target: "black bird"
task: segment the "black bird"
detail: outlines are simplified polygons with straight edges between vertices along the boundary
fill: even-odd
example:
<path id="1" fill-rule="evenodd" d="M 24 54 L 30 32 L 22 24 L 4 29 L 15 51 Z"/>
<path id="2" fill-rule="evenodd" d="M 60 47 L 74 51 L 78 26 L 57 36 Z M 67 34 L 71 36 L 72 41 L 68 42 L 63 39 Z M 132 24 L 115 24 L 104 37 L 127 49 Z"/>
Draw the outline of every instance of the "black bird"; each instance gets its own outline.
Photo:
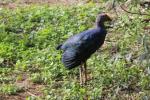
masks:
<path id="1" fill-rule="evenodd" d="M 86 83 L 87 78 L 86 69 L 86 62 L 89 57 L 97 50 L 101 47 L 104 42 L 106 34 L 107 34 L 106 28 L 104 24 L 104 22 L 109 21 L 111 21 L 111 19 L 106 13 L 102 13 L 97 16 L 96 23 L 96 28 L 90 29 L 75 35 L 71 37 L 66 41 L 62 44 L 58 45 L 59 46 L 55 49 L 59 50 L 59 49 L 64 51 L 62 57 L 62 61 L 66 68 L 71 69 L 76 67 L 80 65 L 80 83 L 81 85 Z"/>

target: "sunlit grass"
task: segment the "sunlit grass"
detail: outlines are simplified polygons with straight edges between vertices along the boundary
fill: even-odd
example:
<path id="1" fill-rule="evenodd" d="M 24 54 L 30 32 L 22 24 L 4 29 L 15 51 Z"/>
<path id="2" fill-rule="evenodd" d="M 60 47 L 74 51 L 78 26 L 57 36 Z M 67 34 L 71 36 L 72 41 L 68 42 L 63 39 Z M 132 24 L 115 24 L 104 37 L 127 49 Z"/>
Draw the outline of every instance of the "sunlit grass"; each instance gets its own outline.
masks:
<path id="1" fill-rule="evenodd" d="M 22 88 L 21 89 L 16 85 L 18 81 L 21 82 L 28 81 L 33 84 L 37 85 L 41 85 L 44 87 L 40 91 L 42 94 L 42 96 L 36 98 L 49 99 L 81 99 L 85 97 L 85 94 L 87 94 L 89 99 L 113 99 L 130 98 L 139 99 L 148 97 L 150 92 L 149 53 L 149 49 L 148 45 L 150 41 L 149 41 L 147 33 L 142 28 L 148 24 L 140 21 L 144 18 L 143 16 L 139 17 L 139 15 L 130 15 L 134 18 L 129 20 L 129 19 L 127 14 L 121 14 L 116 22 L 116 26 L 112 29 L 108 30 L 108 35 L 105 42 L 104 46 L 93 55 L 91 57 L 88 61 L 88 75 L 90 79 L 86 87 L 80 87 L 79 82 L 79 76 L 78 69 L 76 68 L 70 71 L 66 70 L 61 62 L 61 52 L 54 49 L 60 43 L 61 43 L 71 36 L 89 28 L 93 27 L 95 19 L 97 14 L 102 11 L 101 7 L 95 4 L 90 3 L 85 6 L 78 5 L 74 6 L 66 6 L 68 7 L 60 6 L 35 6 L 21 7 L 13 10 L 5 9 L 0 9 L 0 23 L 1 21 L 0 28 L 0 85 L 2 86 L 0 89 L 0 94 L 5 95 L 10 95 L 15 94 L 26 91 L 26 89 Z M 32 98 L 31 95 L 27 95 L 27 98 Z M 137 9 L 135 6 L 134 8 L 136 11 Z M 145 54 L 148 56 L 143 56 Z"/>

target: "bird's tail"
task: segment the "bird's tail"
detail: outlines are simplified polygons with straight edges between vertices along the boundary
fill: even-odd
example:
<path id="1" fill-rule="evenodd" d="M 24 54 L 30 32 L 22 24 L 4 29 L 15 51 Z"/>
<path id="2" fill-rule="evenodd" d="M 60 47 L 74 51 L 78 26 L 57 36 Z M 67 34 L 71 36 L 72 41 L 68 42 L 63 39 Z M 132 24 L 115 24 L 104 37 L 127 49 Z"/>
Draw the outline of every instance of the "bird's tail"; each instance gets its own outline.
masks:
<path id="1" fill-rule="evenodd" d="M 61 49 L 62 44 L 60 44 L 56 47 L 56 51 L 57 50 Z"/>

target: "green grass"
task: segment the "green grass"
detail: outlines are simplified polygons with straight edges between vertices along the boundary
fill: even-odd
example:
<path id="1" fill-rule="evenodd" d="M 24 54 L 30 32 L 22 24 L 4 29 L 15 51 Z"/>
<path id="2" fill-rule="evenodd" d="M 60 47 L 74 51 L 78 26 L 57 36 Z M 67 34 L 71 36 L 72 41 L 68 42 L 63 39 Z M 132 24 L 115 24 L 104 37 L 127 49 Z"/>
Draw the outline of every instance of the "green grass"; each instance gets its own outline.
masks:
<path id="1" fill-rule="evenodd" d="M 4 8 L 0 9 L 0 78 L 0 95 L 7 95 L 11 96 L 16 95 L 21 92 L 23 93 L 28 90 L 32 89 L 28 87 L 41 86 L 40 90 L 38 87 L 31 94 L 35 94 L 38 92 L 43 95 L 40 95 L 33 96 L 29 94 L 26 95 L 27 100 L 38 99 L 45 99 L 50 100 L 57 99 L 72 100 L 77 99 L 82 100 L 87 93 L 89 99 L 97 99 L 101 98 L 106 99 L 124 99 L 133 98 L 137 100 L 143 98 L 150 98 L 150 72 L 149 68 L 150 60 L 150 52 L 149 45 L 150 41 L 148 32 L 143 30 L 143 27 L 150 25 L 141 21 L 145 18 L 149 18 L 148 16 L 130 15 L 130 20 L 127 13 L 121 13 L 115 23 L 117 25 L 112 29 L 108 30 L 109 33 L 106 39 L 104 46 L 93 55 L 88 61 L 88 75 L 93 79 L 89 81 L 87 87 L 80 87 L 79 82 L 79 75 L 78 68 L 71 70 L 66 70 L 61 62 L 61 51 L 56 51 L 55 48 L 59 43 L 61 43 L 74 34 L 81 32 L 93 26 L 95 21 L 96 15 L 104 10 L 99 6 L 95 4 L 90 3 L 85 5 L 67 6 L 66 7 L 62 6 L 28 6 L 17 8 L 12 10 Z M 30 86 L 19 86 L 18 83 L 22 83 L 27 81 Z M 137 11 L 139 7 L 132 7 L 132 11 Z M 148 9 L 146 13 L 150 12 Z"/>

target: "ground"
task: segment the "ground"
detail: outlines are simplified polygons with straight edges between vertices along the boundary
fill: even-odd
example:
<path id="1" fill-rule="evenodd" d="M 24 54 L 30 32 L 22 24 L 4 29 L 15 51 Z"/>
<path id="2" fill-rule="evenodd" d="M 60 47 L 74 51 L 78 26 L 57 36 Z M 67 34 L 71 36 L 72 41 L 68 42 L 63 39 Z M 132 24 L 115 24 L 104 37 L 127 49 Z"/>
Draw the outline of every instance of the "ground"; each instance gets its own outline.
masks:
<path id="1" fill-rule="evenodd" d="M 115 11 L 111 11 L 112 15 L 116 17 L 118 26 L 113 28 L 109 30 L 108 36 L 103 47 L 94 54 L 88 61 L 88 73 L 89 79 L 87 87 L 80 87 L 78 82 L 79 78 L 78 69 L 76 69 L 69 71 L 65 69 L 61 62 L 60 58 L 61 52 L 55 50 L 55 46 L 59 43 L 66 40 L 69 36 L 75 33 L 78 33 L 86 29 L 91 28 L 95 20 L 95 16 L 102 8 L 90 2 L 84 7 L 79 4 L 79 6 L 74 6 L 69 8 L 69 10 L 60 6 L 54 6 L 55 4 L 72 5 L 75 3 L 82 2 L 71 0 L 24 0 L 15 0 L 15 2 L 6 0 L 0 3 L 1 7 L 5 9 L 5 8 L 14 9 L 9 11 L 5 10 L 1 13 L 8 17 L 0 17 L 4 23 L 0 24 L 0 29 L 6 29 L 2 33 L 4 34 L 0 40 L 0 83 L 2 86 L 0 89 L 0 99 L 5 100 L 25 100 L 23 99 L 31 100 L 35 98 L 38 99 L 47 98 L 48 100 L 52 98 L 57 99 L 64 97 L 63 99 L 68 99 L 73 97 L 77 99 L 83 99 L 86 93 L 89 99 L 95 98 L 100 98 L 106 100 L 112 99 L 129 100 L 138 100 L 148 98 L 150 97 L 149 90 L 150 90 L 149 83 L 150 85 L 149 68 L 149 61 L 146 59 L 149 59 L 149 48 L 148 44 L 150 43 L 148 39 L 149 35 L 149 28 L 144 29 L 150 25 L 146 22 L 144 24 L 141 20 L 150 18 L 148 16 L 144 17 L 137 14 L 128 13 L 124 11 L 118 7 L 116 11 L 118 12 L 118 19 L 117 19 Z M 125 9 L 133 11 L 138 11 L 140 7 L 132 7 L 125 7 Z M 149 13 L 146 9 L 142 8 L 141 13 Z M 36 38 L 34 38 L 34 33 L 38 34 Z M 22 6 L 28 6 L 25 10 Z M 5 31 L 9 33 L 5 37 Z M 140 62 L 139 59 L 143 59 Z M 48 6 L 44 3 L 49 4 Z M 13 48 L 15 47 L 16 51 Z M 37 6 L 42 5 L 44 6 Z M 48 13 L 53 12 L 55 13 Z"/>

